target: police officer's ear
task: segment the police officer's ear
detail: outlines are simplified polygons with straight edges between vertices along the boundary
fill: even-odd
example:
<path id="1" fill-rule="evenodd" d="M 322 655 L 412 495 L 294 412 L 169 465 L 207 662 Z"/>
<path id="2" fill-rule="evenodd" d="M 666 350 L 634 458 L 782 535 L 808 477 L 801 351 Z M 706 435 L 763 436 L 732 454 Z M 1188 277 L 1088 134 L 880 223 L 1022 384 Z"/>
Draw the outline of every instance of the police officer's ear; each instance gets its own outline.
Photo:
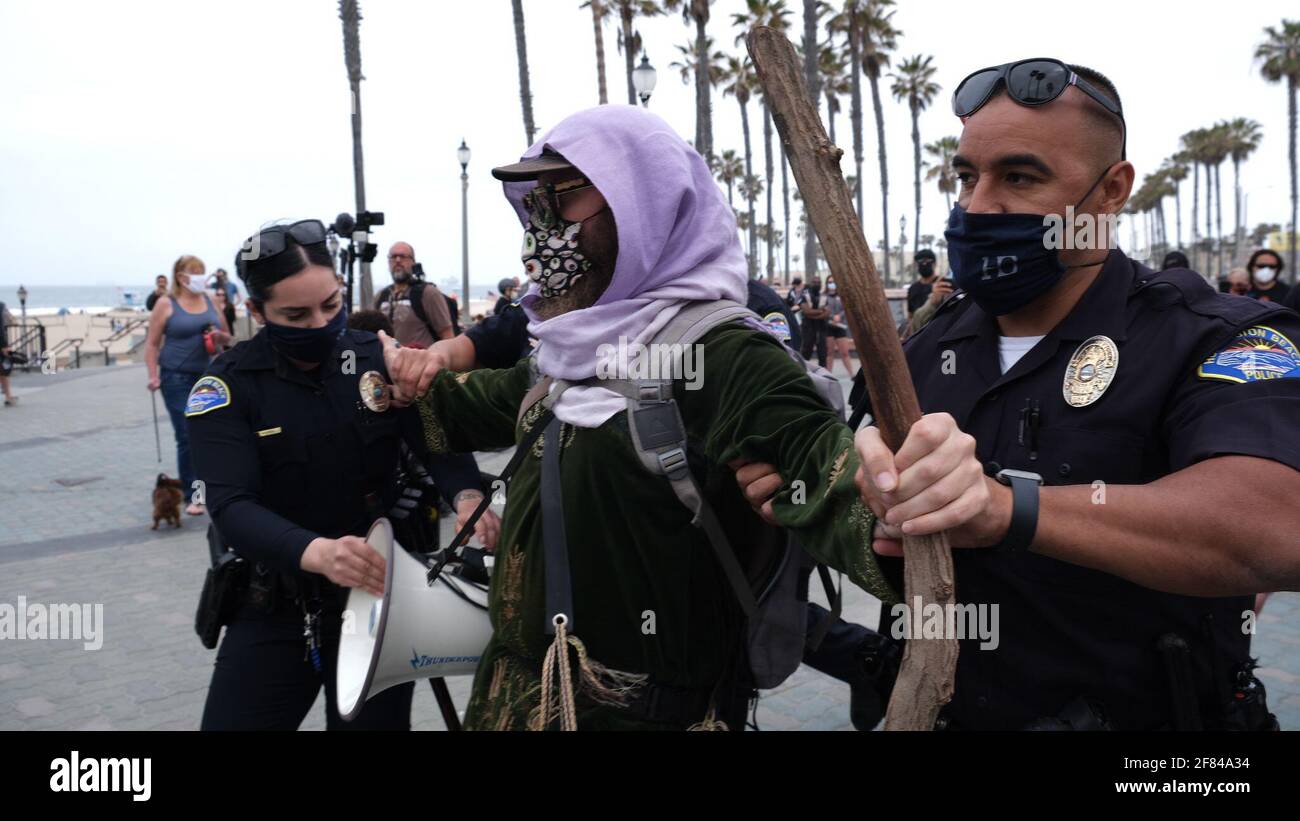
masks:
<path id="1" fill-rule="evenodd" d="M 260 300 L 256 300 L 250 297 L 245 301 L 249 308 L 249 312 L 255 319 L 259 325 L 266 325 L 266 320 L 263 311 L 263 306 Z"/>
<path id="2" fill-rule="evenodd" d="M 1132 164 L 1126 160 L 1121 160 L 1110 167 L 1097 187 L 1097 211 L 1101 213 L 1114 214 L 1121 213 L 1131 194 L 1135 178 L 1135 170 Z"/>

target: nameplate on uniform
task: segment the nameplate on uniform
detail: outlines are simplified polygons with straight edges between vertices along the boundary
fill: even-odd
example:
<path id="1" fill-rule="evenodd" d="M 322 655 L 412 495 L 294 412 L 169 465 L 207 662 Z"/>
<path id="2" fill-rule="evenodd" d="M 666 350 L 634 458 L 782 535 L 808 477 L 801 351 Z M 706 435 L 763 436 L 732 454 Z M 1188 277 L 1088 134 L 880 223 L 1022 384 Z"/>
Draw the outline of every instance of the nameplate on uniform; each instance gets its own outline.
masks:
<path id="1" fill-rule="evenodd" d="M 197 416 L 229 405 L 231 400 L 230 390 L 224 381 L 217 377 L 211 376 L 203 376 L 195 383 L 188 397 L 184 412 L 185 417 Z"/>
<path id="2" fill-rule="evenodd" d="M 256 431 L 259 437 L 268 437 L 282 433 L 282 428 L 278 426 L 270 428 Z"/>
<path id="3" fill-rule="evenodd" d="M 1251 327 L 1237 334 L 1228 345 L 1205 360 L 1198 369 L 1198 376 L 1205 379 L 1216 379 L 1237 383 L 1244 383 L 1281 378 L 1300 378 L 1300 349 L 1287 337 L 1271 327 L 1259 325 Z"/>

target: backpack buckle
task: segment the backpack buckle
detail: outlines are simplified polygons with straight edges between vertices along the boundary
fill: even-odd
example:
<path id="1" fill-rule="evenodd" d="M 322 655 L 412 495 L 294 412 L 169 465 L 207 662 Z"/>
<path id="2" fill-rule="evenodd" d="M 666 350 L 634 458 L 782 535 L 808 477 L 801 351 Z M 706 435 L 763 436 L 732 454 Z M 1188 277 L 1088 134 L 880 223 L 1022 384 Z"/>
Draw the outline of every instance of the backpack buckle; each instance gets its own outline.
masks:
<path id="1" fill-rule="evenodd" d="M 656 401 L 661 402 L 671 398 L 671 383 L 659 382 L 654 382 L 650 383 L 642 383 L 638 385 L 638 397 L 640 401 Z"/>
<path id="2" fill-rule="evenodd" d="M 682 448 L 677 447 L 657 455 L 658 462 L 665 474 L 671 476 L 678 471 L 686 469 L 687 465 L 687 458 L 685 452 Z"/>

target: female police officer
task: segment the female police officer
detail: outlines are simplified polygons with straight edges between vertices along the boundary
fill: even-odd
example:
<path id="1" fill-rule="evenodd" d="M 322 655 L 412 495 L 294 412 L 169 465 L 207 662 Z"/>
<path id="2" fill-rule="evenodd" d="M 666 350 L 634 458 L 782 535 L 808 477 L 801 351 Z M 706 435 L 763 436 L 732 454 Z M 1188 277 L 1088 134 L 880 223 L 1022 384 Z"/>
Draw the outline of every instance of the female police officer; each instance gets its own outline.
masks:
<path id="1" fill-rule="evenodd" d="M 347 314 L 319 220 L 268 227 L 247 242 L 236 263 L 253 314 L 264 327 L 252 338 L 217 359 L 192 390 L 185 408 L 198 475 L 221 540 L 252 565 L 247 590 L 219 648 L 202 722 L 202 729 L 296 729 L 325 684 L 328 728 L 408 729 L 412 686 L 395 687 L 369 700 L 357 720 L 344 724 L 337 713 L 334 688 L 341 616 L 348 588 L 361 587 L 381 595 L 386 562 L 361 538 L 385 506 L 384 492 L 398 464 L 400 440 L 408 424 L 415 434 L 419 420 L 402 414 L 372 414 L 359 406 L 358 381 L 369 370 L 385 372 L 379 343 L 372 333 L 346 329 Z M 458 463 L 429 466 L 445 495 L 479 483 L 471 456 Z"/>

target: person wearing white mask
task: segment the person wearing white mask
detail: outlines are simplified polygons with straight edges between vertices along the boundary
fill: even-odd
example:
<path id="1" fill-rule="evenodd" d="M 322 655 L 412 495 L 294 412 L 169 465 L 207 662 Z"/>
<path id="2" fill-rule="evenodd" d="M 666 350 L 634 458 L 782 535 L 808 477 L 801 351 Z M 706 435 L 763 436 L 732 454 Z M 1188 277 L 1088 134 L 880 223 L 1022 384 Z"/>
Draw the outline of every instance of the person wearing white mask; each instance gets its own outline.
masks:
<path id="1" fill-rule="evenodd" d="M 1270 250 L 1262 249 L 1253 253 L 1247 265 L 1252 281 L 1252 287 L 1248 295 L 1258 300 L 1285 303 L 1290 290 L 1288 286 L 1278 280 L 1284 265 L 1279 255 Z"/>
<path id="2" fill-rule="evenodd" d="M 206 511 L 201 499 L 194 500 L 194 475 L 184 414 L 184 410 L 190 391 L 206 369 L 213 354 L 234 342 L 226 322 L 207 294 L 204 262 L 195 256 L 183 255 L 174 263 L 171 292 L 166 299 L 158 299 L 151 313 L 145 348 L 145 359 L 149 376 L 147 386 L 150 391 L 161 391 L 172 422 L 177 450 L 177 468 L 187 504 L 186 514 L 201 515 Z"/>

